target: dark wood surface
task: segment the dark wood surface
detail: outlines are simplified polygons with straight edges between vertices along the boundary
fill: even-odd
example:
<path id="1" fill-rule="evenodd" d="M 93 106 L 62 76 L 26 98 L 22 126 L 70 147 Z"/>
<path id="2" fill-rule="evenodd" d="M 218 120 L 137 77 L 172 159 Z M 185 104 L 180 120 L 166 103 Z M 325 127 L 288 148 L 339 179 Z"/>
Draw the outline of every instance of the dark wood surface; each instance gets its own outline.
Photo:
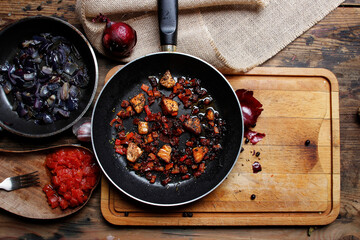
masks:
<path id="1" fill-rule="evenodd" d="M 268 67 L 320 67 L 330 69 L 337 77 L 339 82 L 340 100 L 340 130 L 341 152 L 341 207 L 339 216 L 331 225 L 320 227 L 313 226 L 303 227 L 252 227 L 202 228 L 188 227 L 184 228 L 124 227 L 113 226 L 105 221 L 100 212 L 100 187 L 96 189 L 93 196 L 88 203 L 80 212 L 62 219 L 47 221 L 36 220 L 30 221 L 0 209 L 0 239 L 67 239 L 71 238 L 88 239 L 233 239 L 360 239 L 360 121 L 357 116 L 360 104 L 360 0 L 348 0 L 272 58 L 261 65 Z M 76 26 L 81 27 L 74 13 L 75 0 L 18 0 L 14 1 L 4 0 L 0 2 L 0 29 L 7 24 L 24 17 L 38 15 L 56 16 L 65 19 Z M 75 143 L 76 141 L 70 130 L 48 141 L 40 141 L 35 144 L 3 132 L 0 138 L 0 147 L 13 147 L 26 146 L 30 148 L 39 144 L 43 146 L 61 143 Z M 98 55 L 99 71 L 99 79 L 104 79 L 106 72 L 118 63 Z M 18 143 L 8 146 L 7 142 L 14 142 Z"/>

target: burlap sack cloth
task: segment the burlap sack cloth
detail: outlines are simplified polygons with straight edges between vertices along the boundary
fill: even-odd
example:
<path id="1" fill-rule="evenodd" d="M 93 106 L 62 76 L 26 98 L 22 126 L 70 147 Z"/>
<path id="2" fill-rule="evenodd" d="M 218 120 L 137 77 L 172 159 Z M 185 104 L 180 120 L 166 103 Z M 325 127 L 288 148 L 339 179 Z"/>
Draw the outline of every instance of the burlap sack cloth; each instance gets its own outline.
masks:
<path id="1" fill-rule="evenodd" d="M 203 59 L 225 73 L 247 71 L 269 59 L 300 35 L 338 6 L 344 0 L 179 0 L 179 19 L 177 48 L 179 52 L 189 53 Z M 95 49 L 100 53 L 105 54 L 101 41 L 105 23 L 93 23 L 92 19 L 100 13 L 106 15 L 113 21 L 123 21 L 131 25 L 137 31 L 138 41 L 130 57 L 116 60 L 127 62 L 146 54 L 160 51 L 160 46 L 157 15 L 157 0 L 76 0 L 76 11 L 86 34 Z"/>

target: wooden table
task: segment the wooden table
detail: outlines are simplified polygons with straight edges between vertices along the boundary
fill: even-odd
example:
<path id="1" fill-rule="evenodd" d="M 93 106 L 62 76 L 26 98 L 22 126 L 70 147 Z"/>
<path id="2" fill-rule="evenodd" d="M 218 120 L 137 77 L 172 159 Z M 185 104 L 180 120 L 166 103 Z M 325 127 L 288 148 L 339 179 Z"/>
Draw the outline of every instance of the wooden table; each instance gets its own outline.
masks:
<path id="1" fill-rule="evenodd" d="M 319 227 L 312 226 L 304 227 L 239 227 L 213 228 L 185 227 L 187 228 L 122 227 L 111 225 L 102 216 L 100 210 L 100 186 L 96 189 L 88 204 L 78 213 L 62 219 L 50 221 L 31 221 L 0 210 L 0 239 L 66 239 L 70 238 L 89 239 L 185 239 L 250 239 L 303 239 L 308 238 L 308 233 L 311 232 L 310 239 L 360 239 L 360 161 L 360 119 L 356 116 L 360 105 L 360 38 L 360 0 L 347 0 L 338 8 L 272 58 L 262 65 L 266 67 L 316 67 L 327 68 L 335 74 L 339 81 L 340 99 L 341 176 L 341 207 L 339 216 L 331 225 Z M 43 15 L 60 17 L 81 28 L 74 12 L 75 0 L 20 0 L 16 1 L 4 0 L 0 4 L 0 28 L 11 22 L 27 16 Z M 98 55 L 99 71 L 99 79 L 104 79 L 108 70 L 118 64 Z M 62 143 L 77 143 L 70 130 L 52 139 L 51 144 Z M 2 133 L 0 140 L 0 148 L 7 146 L 7 140 L 17 138 L 7 133 Z M 19 144 L 25 144 L 29 147 L 33 146 L 30 142 L 19 138 Z M 45 141 L 36 144 L 48 145 Z"/>

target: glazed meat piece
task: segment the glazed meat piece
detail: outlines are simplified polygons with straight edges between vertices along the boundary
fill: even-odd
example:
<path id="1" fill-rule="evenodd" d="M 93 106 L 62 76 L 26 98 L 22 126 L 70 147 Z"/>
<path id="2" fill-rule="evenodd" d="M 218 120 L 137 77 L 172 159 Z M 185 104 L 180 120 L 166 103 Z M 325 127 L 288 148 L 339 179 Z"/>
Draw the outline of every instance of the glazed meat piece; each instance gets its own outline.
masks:
<path id="1" fill-rule="evenodd" d="M 159 157 L 166 162 L 169 163 L 171 159 L 171 150 L 172 150 L 170 145 L 164 144 L 166 145 L 163 145 L 157 154 L 158 158 Z"/>
<path id="2" fill-rule="evenodd" d="M 179 107 L 177 102 L 169 98 L 163 97 L 161 101 L 161 106 L 163 114 L 166 115 L 176 116 L 178 112 Z"/>
<path id="3" fill-rule="evenodd" d="M 174 86 L 176 82 L 173 78 L 169 70 L 168 69 L 160 80 L 160 84 L 163 86 L 167 88 L 171 88 L 174 87 Z"/>
<path id="4" fill-rule="evenodd" d="M 146 98 L 145 100 L 145 95 L 142 93 L 141 93 L 137 95 L 130 100 L 130 102 L 134 109 L 137 114 L 141 113 L 143 111 L 145 104 Z"/>
<path id="5" fill-rule="evenodd" d="M 143 121 L 139 121 L 138 126 L 138 130 L 139 134 L 147 134 L 149 130 L 148 122 Z"/>
<path id="6" fill-rule="evenodd" d="M 197 117 L 193 117 L 188 119 L 187 119 L 185 123 L 184 124 L 185 129 L 197 135 L 199 135 L 201 132 L 201 126 L 200 119 Z"/>
<path id="7" fill-rule="evenodd" d="M 128 144 L 127 153 L 126 151 L 127 160 L 131 162 L 135 162 L 142 154 L 143 152 L 140 147 L 138 147 L 135 143 L 131 142 Z"/>
<path id="8" fill-rule="evenodd" d="M 201 146 L 193 148 L 193 153 L 194 161 L 197 163 L 201 162 L 203 159 L 205 155 L 209 150 L 208 147 L 204 146 Z"/>

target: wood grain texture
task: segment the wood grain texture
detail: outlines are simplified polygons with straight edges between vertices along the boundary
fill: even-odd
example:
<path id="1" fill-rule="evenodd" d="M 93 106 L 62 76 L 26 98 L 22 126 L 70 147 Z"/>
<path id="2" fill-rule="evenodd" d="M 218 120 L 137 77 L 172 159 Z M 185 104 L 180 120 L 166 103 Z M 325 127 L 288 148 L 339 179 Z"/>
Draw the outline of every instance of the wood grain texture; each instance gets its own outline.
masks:
<path id="1" fill-rule="evenodd" d="M 40 15 L 57 17 L 67 21 L 74 25 L 81 26 L 75 14 L 75 0 L 36 0 L 30 1 L 22 0 L 20 1 L 1 1 L 0 16 L 0 29 L 7 25 L 24 17 Z"/>
<path id="2" fill-rule="evenodd" d="M 213 192 L 197 202 L 181 207 L 154 210 L 137 203 L 119 193 L 114 188 L 102 183 L 102 195 L 110 201 L 102 201 L 102 212 L 105 218 L 114 224 L 125 225 L 183 225 L 287 225 L 327 224 L 336 219 L 339 210 L 340 193 L 339 172 L 340 161 L 339 154 L 339 138 L 338 83 L 336 78 L 330 71 L 323 69 L 289 68 L 256 68 L 244 75 L 227 77 L 234 90 L 241 89 L 246 89 L 254 91 L 254 95 L 263 105 L 264 110 L 257 122 L 256 131 L 266 133 L 266 137 L 256 145 L 244 144 L 244 152 L 240 154 L 236 164 L 224 183 Z M 262 164 L 262 171 L 256 174 L 252 173 L 252 164 L 255 160 Z M 193 218 L 183 218 L 182 212 L 193 212 Z M 310 146 L 305 146 L 306 139 L 311 141 Z M 255 200 L 249 199 L 252 194 L 257 195 Z M 256 157 L 254 152 L 260 152 L 262 156 Z M 108 73 L 105 81 L 112 75 Z M 125 211 L 130 216 L 124 217 Z"/>
<path id="3" fill-rule="evenodd" d="M 348 6 L 353 7 L 359 7 L 360 5 L 360 1 L 358 0 L 348 0 L 344 1 L 341 5 L 343 7 L 350 7 Z"/>
<path id="4" fill-rule="evenodd" d="M 87 201 L 83 204 L 75 208 L 67 208 L 66 210 L 62 210 L 59 208 L 53 209 L 48 205 L 46 196 L 42 189 L 46 184 L 50 183 L 50 174 L 45 164 L 46 156 L 52 152 L 59 148 L 77 147 L 82 149 L 85 151 L 90 152 L 90 150 L 86 148 L 73 145 L 65 145 L 33 151 L 9 152 L 4 152 L 0 149 L 0 162 L 1 166 L 0 173 L 0 181 L 1 181 L 8 177 L 20 175 L 36 171 L 38 171 L 39 177 L 39 185 L 33 186 L 28 188 L 24 188 L 14 191 L 8 192 L 1 190 L 0 193 L 0 208 L 20 216 L 32 219 L 53 219 L 65 217 L 78 211 L 84 206 L 91 197 L 91 192 Z"/>
<path id="5" fill-rule="evenodd" d="M 107 223 L 100 212 L 101 188 L 97 188 L 87 205 L 80 211 L 75 214 L 62 219 L 47 221 L 38 220 L 34 221 L 19 217 L 4 210 L 0 210 L 0 238 L 7 239 L 137 239 L 360 239 L 360 169 L 360 122 L 356 116 L 357 110 L 360 106 L 360 59 L 359 55 L 360 43 L 359 33 L 360 15 L 359 0 L 346 0 L 343 5 L 335 10 L 268 61 L 261 65 L 267 67 L 313 67 L 330 69 L 336 76 L 339 82 L 339 92 L 341 175 L 341 200 L 340 215 L 332 224 L 322 227 L 318 226 L 308 238 L 308 226 L 296 227 L 205 227 L 118 227 Z M 9 146 L 13 149 L 31 148 L 67 143 L 78 143 L 69 130 L 57 137 L 37 143 L 22 140 L 4 132 L 0 132 L 0 147 Z M 36 5 L 41 2 L 47 3 L 49 1 L 5 0 L 0 2 L 0 21 L 1 27 L 8 23 L 26 16 L 41 14 L 46 12 L 30 11 L 25 12 L 21 9 L 29 4 Z M 53 5 L 54 12 L 47 12 L 43 15 L 54 15 L 63 16 L 71 23 L 80 26 L 73 11 L 68 8 L 57 9 L 57 5 L 74 5 L 76 0 L 54 0 L 48 5 Z M 99 79 L 102 80 L 110 69 L 119 64 L 97 54 L 99 66 Z M 103 87 L 100 80 L 98 91 Z M 86 116 L 92 115 L 90 109 Z"/>

